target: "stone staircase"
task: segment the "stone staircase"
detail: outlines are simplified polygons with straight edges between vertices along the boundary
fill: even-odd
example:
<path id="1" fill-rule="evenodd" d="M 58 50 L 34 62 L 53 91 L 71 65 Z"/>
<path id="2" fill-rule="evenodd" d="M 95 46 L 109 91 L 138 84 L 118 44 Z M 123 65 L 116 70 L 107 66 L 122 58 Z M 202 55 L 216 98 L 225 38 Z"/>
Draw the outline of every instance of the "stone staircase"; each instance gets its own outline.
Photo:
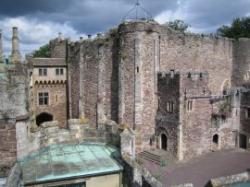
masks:
<path id="1" fill-rule="evenodd" d="M 166 164 L 174 163 L 175 162 L 175 158 L 169 153 L 165 151 L 160 150 L 157 150 L 153 151 L 145 151 L 138 153 L 137 158 L 138 161 L 141 162 L 145 161 L 152 162 L 158 165 L 162 166 L 166 166 Z"/>
<path id="2" fill-rule="evenodd" d="M 155 154 L 148 151 L 144 151 L 138 154 L 138 158 L 141 162 L 142 160 L 142 159 L 152 162 L 158 165 L 161 165 L 162 163 L 162 161 L 161 156 Z"/>

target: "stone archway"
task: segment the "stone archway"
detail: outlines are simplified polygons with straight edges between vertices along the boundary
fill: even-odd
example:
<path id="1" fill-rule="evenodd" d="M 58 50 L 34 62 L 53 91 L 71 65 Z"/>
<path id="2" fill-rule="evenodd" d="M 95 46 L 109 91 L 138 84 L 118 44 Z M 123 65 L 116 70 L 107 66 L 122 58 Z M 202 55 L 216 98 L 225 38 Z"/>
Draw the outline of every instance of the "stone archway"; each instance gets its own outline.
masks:
<path id="1" fill-rule="evenodd" d="M 167 152 L 167 137 L 163 132 L 161 135 L 161 148 L 162 150 L 166 150 Z"/>
<path id="2" fill-rule="evenodd" d="M 39 127 L 42 123 L 45 123 L 43 122 L 53 121 L 53 115 L 49 114 L 50 113 L 42 112 L 44 113 L 40 113 L 40 114 L 36 116 L 36 123 Z"/>

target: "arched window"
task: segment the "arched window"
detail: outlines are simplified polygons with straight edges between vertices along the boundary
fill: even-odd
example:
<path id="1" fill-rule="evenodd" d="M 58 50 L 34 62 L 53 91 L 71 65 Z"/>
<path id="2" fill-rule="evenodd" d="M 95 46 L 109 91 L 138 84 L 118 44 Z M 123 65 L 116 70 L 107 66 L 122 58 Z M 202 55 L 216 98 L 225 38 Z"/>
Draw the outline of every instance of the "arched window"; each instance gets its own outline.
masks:
<path id="1" fill-rule="evenodd" d="M 213 137 L 213 143 L 218 144 L 219 140 L 219 138 L 218 134 L 215 134 Z"/>
<path id="2" fill-rule="evenodd" d="M 37 115 L 36 119 L 36 123 L 39 127 L 42 123 L 46 122 L 51 121 L 53 121 L 53 115 L 52 115 L 48 113 L 44 112 L 45 113 L 42 113 L 38 115 Z"/>

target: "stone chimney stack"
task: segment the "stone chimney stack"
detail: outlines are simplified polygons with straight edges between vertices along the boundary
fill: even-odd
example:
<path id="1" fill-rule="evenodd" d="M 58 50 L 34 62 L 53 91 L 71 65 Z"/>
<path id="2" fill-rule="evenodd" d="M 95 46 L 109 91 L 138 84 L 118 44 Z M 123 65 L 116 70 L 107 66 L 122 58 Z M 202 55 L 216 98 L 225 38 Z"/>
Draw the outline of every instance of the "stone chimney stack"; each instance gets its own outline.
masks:
<path id="1" fill-rule="evenodd" d="M 21 60 L 21 56 L 19 48 L 19 40 L 18 33 L 18 29 L 17 27 L 13 27 L 12 45 L 11 61 L 11 63 L 19 63 Z"/>
<path id="2" fill-rule="evenodd" d="M 3 51 L 2 38 L 2 30 L 0 30 L 0 63 L 3 62 Z"/>

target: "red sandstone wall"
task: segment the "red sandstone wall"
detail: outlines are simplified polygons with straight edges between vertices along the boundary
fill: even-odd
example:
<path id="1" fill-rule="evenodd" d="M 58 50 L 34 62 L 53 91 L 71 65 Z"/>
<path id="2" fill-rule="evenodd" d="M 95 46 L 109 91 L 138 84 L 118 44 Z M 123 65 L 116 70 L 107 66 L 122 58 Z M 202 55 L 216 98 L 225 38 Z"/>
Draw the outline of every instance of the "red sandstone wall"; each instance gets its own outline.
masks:
<path id="1" fill-rule="evenodd" d="M 35 84 L 33 88 L 34 106 L 34 111 L 36 115 L 36 116 L 43 112 L 45 112 L 49 113 L 53 115 L 53 120 L 59 121 L 59 126 L 65 128 L 67 125 L 67 107 L 66 88 L 66 84 Z M 49 105 L 47 106 L 39 106 L 38 103 L 38 93 L 41 92 L 49 92 Z"/>
<path id="2" fill-rule="evenodd" d="M 233 51 L 232 40 L 224 38 L 208 37 L 204 37 L 197 35 L 187 35 L 175 33 L 167 30 L 163 32 L 160 36 L 160 69 L 161 71 L 173 69 L 177 69 L 181 71 L 199 71 L 203 72 L 207 71 L 210 77 L 209 82 L 209 88 L 214 95 L 222 93 L 222 86 L 224 81 L 227 80 L 231 81 L 232 70 L 233 60 Z"/>

